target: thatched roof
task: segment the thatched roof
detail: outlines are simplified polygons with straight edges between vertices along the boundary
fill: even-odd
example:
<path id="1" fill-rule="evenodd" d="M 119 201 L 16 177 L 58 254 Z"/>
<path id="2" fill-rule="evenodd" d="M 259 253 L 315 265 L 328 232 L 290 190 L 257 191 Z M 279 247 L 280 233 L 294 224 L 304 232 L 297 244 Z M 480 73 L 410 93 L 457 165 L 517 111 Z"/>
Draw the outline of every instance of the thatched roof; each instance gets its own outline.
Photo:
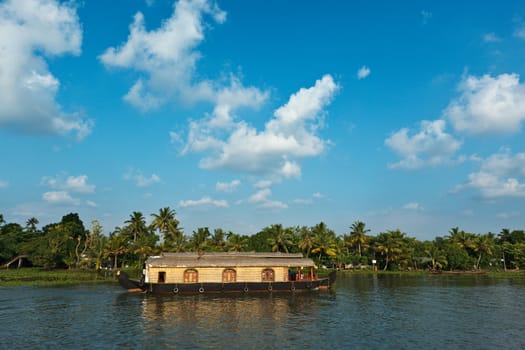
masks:
<path id="1" fill-rule="evenodd" d="M 302 254 L 279 253 L 257 253 L 253 252 L 249 253 L 232 252 L 226 253 L 163 253 L 162 255 L 149 257 L 145 263 L 151 267 L 183 267 L 187 268 L 200 267 L 289 267 L 313 267 L 314 263 L 311 259 L 302 257 Z"/>

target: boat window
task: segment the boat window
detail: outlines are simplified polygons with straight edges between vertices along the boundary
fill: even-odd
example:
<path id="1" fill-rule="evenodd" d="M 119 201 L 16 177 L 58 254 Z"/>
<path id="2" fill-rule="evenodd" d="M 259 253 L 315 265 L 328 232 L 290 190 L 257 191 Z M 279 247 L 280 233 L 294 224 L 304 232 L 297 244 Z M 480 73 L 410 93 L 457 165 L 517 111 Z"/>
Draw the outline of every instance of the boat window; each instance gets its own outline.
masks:
<path id="1" fill-rule="evenodd" d="M 162 271 L 158 273 L 158 283 L 165 283 L 166 277 L 166 272 Z"/>
<path id="2" fill-rule="evenodd" d="M 193 269 L 189 269 L 184 271 L 184 282 L 187 283 L 194 283 L 198 282 L 198 271 L 197 271 Z"/>
<path id="3" fill-rule="evenodd" d="M 235 282 L 236 280 L 236 271 L 233 269 L 226 269 L 223 271 L 222 280 L 224 282 Z"/>
<path id="4" fill-rule="evenodd" d="M 261 278 L 263 282 L 271 282 L 275 280 L 275 275 L 273 269 L 264 269 L 262 272 Z"/>

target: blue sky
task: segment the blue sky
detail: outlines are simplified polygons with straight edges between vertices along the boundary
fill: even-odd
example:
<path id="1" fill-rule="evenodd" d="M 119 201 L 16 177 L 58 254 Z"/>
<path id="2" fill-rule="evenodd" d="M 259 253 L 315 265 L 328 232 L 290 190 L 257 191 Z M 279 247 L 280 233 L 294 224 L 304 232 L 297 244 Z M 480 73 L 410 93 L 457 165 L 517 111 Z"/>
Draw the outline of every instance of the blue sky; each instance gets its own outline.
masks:
<path id="1" fill-rule="evenodd" d="M 69 212 L 78 212 L 88 228 L 92 219 L 100 220 L 106 234 L 124 223 L 133 211 L 141 211 L 148 219 L 162 207 L 173 207 L 187 235 L 199 227 L 221 228 L 243 234 L 252 234 L 271 224 L 311 226 L 323 221 L 338 234 L 347 233 L 353 221 L 364 221 L 373 235 L 394 228 L 422 240 L 445 235 L 452 226 L 476 233 L 524 228 L 525 166 L 523 123 L 525 116 L 525 5 L 520 1 L 477 2 L 393 1 L 347 1 L 119 0 L 109 1 L 0 0 L 0 210 L 6 221 L 23 223 L 34 216 L 43 224 L 55 222 Z"/>

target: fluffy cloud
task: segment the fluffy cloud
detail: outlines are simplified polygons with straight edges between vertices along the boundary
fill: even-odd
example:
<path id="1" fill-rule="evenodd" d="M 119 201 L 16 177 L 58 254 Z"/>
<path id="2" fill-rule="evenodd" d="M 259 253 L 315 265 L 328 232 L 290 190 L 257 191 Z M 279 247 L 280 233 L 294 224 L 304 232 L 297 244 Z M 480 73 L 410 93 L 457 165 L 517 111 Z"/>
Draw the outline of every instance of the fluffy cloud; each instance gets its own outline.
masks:
<path id="1" fill-rule="evenodd" d="M 239 180 L 234 180 L 228 183 L 220 182 L 219 181 L 216 185 L 216 190 L 222 192 L 226 192 L 230 193 L 234 191 L 241 183 Z"/>
<path id="2" fill-rule="evenodd" d="M 420 125 L 420 130 L 411 136 L 409 134 L 410 130 L 406 128 L 401 129 L 385 140 L 385 144 L 404 159 L 394 164 L 389 164 L 389 168 L 404 168 L 411 169 L 420 168 L 426 166 L 435 166 L 449 163 L 453 161 L 452 157 L 460 148 L 462 143 L 449 134 L 445 133 L 445 128 L 446 124 L 444 120 L 437 120 L 433 121 L 422 121 Z"/>
<path id="3" fill-rule="evenodd" d="M 69 176 L 64 179 L 61 175 L 53 177 L 44 177 L 41 182 L 45 184 L 53 189 L 57 189 L 67 191 L 78 193 L 93 193 L 95 189 L 95 185 L 88 184 L 88 177 L 85 175 L 73 176 Z"/>
<path id="4" fill-rule="evenodd" d="M 469 174 L 467 183 L 457 186 L 452 192 L 468 189 L 472 189 L 478 192 L 480 196 L 486 199 L 492 199 L 504 197 L 525 197 L 525 153 L 518 153 L 513 156 L 507 148 L 493 155 L 482 161 L 479 171 L 474 173 Z"/>
<path id="5" fill-rule="evenodd" d="M 460 96 L 449 104 L 442 116 L 449 120 L 457 131 L 473 134 L 515 133 L 519 131 L 521 123 L 525 118 L 525 86 L 519 82 L 519 74 L 502 74 L 496 77 L 485 75 L 481 77 L 468 76 L 463 79 L 459 86 Z"/>
<path id="6" fill-rule="evenodd" d="M 202 100 L 211 101 L 216 101 L 219 89 L 214 82 L 206 81 L 195 82 L 194 76 L 197 62 L 201 55 L 195 49 L 204 39 L 206 24 L 205 19 L 210 17 L 217 23 L 223 23 L 226 18 L 226 13 L 220 9 L 214 2 L 206 0 L 180 0 L 174 4 L 174 10 L 170 18 L 164 21 L 158 29 L 149 31 L 146 29 L 144 15 L 140 12 L 135 15 L 127 41 L 118 47 L 109 47 L 98 59 L 108 67 L 116 67 L 132 69 L 145 75 L 138 79 L 130 89 L 123 99 L 141 110 L 148 110 L 156 108 L 163 104 L 176 99 L 187 102 Z"/>
<path id="7" fill-rule="evenodd" d="M 92 121 L 84 119 L 77 113 L 65 113 L 56 101 L 56 95 L 60 85 L 58 80 L 49 70 L 44 58 L 70 54 L 79 55 L 81 50 L 82 32 L 76 10 L 70 2 L 59 3 L 55 0 L 7 0 L 0 4 L 0 84 L 0 127 L 5 127 L 23 132 L 59 134 L 75 133 L 78 139 L 82 139 L 91 132 L 93 125 Z"/>
<path id="8" fill-rule="evenodd" d="M 179 202 L 179 206 L 182 207 L 189 207 L 204 206 L 208 206 L 221 207 L 225 208 L 229 207 L 228 202 L 225 200 L 215 200 L 209 197 L 204 197 L 198 200 L 184 200 Z"/>
<path id="9" fill-rule="evenodd" d="M 152 185 L 152 184 L 161 182 L 161 181 L 160 177 L 155 174 L 153 174 L 149 177 L 144 176 L 141 170 L 134 169 L 130 169 L 124 176 L 124 179 L 127 180 L 134 181 L 135 183 L 138 187 L 146 187 Z"/>
<path id="10" fill-rule="evenodd" d="M 317 136 L 317 130 L 321 125 L 324 109 L 331 101 L 339 87 L 330 75 L 326 75 L 321 79 L 316 81 L 313 87 L 301 89 L 290 97 L 287 103 L 279 108 L 274 113 L 274 117 L 267 122 L 264 129 L 260 132 L 242 120 L 230 125 L 229 129 L 218 128 L 214 118 L 194 122 L 190 127 L 187 145 L 184 152 L 210 152 L 211 155 L 201 159 L 201 167 L 208 169 L 227 169 L 257 174 L 271 174 L 281 177 L 287 178 L 300 176 L 301 172 L 297 160 L 302 158 L 316 156 L 323 152 L 326 146 L 326 141 Z"/>
<path id="11" fill-rule="evenodd" d="M 288 208 L 288 205 L 282 202 L 278 201 L 270 200 L 268 197 L 272 194 L 271 189 L 267 188 L 263 188 L 258 191 L 249 198 L 248 202 L 256 204 L 260 207 L 265 208 L 271 208 L 284 209 Z"/>
<path id="12" fill-rule="evenodd" d="M 365 66 L 363 66 L 358 70 L 357 75 L 357 77 L 360 81 L 361 80 L 369 76 L 371 72 L 369 68 Z"/>
<path id="13" fill-rule="evenodd" d="M 51 191 L 49 192 L 45 192 L 42 197 L 43 200 L 49 203 L 54 204 L 71 204 L 78 205 L 79 201 L 76 199 L 70 196 L 70 194 L 66 191 Z"/>

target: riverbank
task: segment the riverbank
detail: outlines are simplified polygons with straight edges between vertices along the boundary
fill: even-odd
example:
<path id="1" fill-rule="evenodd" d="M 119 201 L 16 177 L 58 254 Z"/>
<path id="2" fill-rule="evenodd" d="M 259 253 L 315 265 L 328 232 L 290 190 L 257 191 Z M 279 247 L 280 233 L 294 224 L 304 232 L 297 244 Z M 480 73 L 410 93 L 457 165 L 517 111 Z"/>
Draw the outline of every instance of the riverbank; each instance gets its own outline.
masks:
<path id="1" fill-rule="evenodd" d="M 105 270 L 96 271 L 88 270 L 45 270 L 38 268 L 24 268 L 20 269 L 4 269 L 0 270 L 0 286 L 62 286 L 84 284 L 116 283 L 116 278 L 111 271 Z M 456 271 L 450 272 L 446 271 L 441 274 L 433 274 L 427 271 L 384 271 L 362 270 L 342 270 L 338 273 L 347 274 L 365 274 L 414 276 L 429 275 L 443 275 L 458 276 L 472 274 L 471 272 L 466 272 Z M 483 275 L 494 278 L 503 277 L 521 277 L 525 276 L 525 271 L 521 270 L 510 270 L 504 271 L 484 271 Z M 126 272 L 134 276 L 139 273 L 135 270 L 130 269 Z M 328 274 L 329 270 L 324 270 L 319 274 Z"/>
<path id="2" fill-rule="evenodd" d="M 453 271 L 444 270 L 440 272 L 430 272 L 426 270 L 398 271 L 381 271 L 383 270 L 376 271 L 370 270 L 339 270 L 339 272 L 346 274 L 387 275 L 405 275 L 410 276 L 433 275 L 438 276 L 442 275 L 451 276 L 479 275 L 491 277 L 525 277 L 525 270 L 487 270 L 471 271 L 467 271 L 451 270 Z"/>
<path id="3" fill-rule="evenodd" d="M 87 270 L 45 270 L 38 268 L 22 268 L 20 269 L 4 269 L 0 270 L 0 286 L 60 286 L 84 284 L 114 283 L 116 280 L 111 271 L 107 271 L 103 270 L 98 272 Z"/>

